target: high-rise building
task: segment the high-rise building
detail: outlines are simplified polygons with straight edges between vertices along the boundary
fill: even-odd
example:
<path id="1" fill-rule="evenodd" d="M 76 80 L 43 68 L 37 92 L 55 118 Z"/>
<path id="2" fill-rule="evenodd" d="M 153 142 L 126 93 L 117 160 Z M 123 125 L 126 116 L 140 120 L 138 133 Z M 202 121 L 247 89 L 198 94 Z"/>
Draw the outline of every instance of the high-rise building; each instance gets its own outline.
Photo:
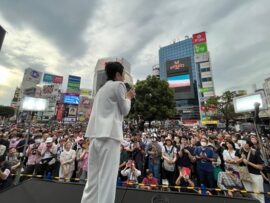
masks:
<path id="1" fill-rule="evenodd" d="M 192 38 L 186 36 L 185 40 L 179 41 L 164 47 L 161 47 L 159 51 L 159 56 L 160 78 L 168 81 L 170 87 L 174 89 L 177 113 L 176 118 L 181 119 L 185 123 L 197 123 L 200 119 L 201 121 L 208 119 L 203 107 L 205 101 L 210 97 L 215 95 L 211 64 L 206 42 L 206 35 L 204 31 L 203 33 L 194 34 Z"/>
<path id="2" fill-rule="evenodd" d="M 266 79 L 265 80 L 263 86 L 265 94 L 266 100 L 269 108 L 270 106 L 270 77 Z"/>
<path id="3" fill-rule="evenodd" d="M 160 78 L 160 71 L 159 64 L 155 65 L 152 67 L 152 75 L 158 77 L 156 78 Z"/>
<path id="4" fill-rule="evenodd" d="M 170 87 L 174 89 L 175 93 L 176 108 L 177 112 L 176 117 L 181 119 L 183 121 L 191 120 L 195 120 L 195 121 L 200 119 L 199 108 L 198 96 L 197 92 L 196 73 L 196 69 L 194 59 L 194 55 L 192 42 L 192 38 L 188 38 L 161 48 L 159 49 L 159 55 L 160 79 L 167 80 L 169 83 Z"/>
<path id="5" fill-rule="evenodd" d="M 93 91 L 93 95 L 95 95 L 100 88 L 104 85 L 107 79 L 105 71 L 105 65 L 107 62 L 116 61 L 120 62 L 124 67 L 125 78 L 125 82 L 132 84 L 133 84 L 133 79 L 131 75 L 131 66 L 128 61 L 123 58 L 101 58 L 103 59 L 99 59 L 96 65 L 95 69 L 94 78 Z"/>

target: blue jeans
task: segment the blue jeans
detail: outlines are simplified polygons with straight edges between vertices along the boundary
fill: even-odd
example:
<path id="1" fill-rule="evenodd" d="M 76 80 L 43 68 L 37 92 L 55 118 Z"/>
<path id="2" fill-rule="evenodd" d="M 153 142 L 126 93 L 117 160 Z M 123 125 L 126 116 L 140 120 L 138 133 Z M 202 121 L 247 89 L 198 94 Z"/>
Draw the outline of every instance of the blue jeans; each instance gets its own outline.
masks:
<path id="1" fill-rule="evenodd" d="M 156 160 L 155 163 L 154 163 L 152 159 L 149 158 L 148 167 L 149 170 L 153 172 L 154 177 L 157 178 L 159 183 L 161 182 L 160 173 L 160 160 Z"/>
<path id="2" fill-rule="evenodd" d="M 214 188 L 215 186 L 213 171 L 210 172 L 202 170 L 198 168 L 197 169 L 197 174 L 199 179 L 199 183 L 202 184 L 203 184 L 207 187 L 210 188 Z"/>

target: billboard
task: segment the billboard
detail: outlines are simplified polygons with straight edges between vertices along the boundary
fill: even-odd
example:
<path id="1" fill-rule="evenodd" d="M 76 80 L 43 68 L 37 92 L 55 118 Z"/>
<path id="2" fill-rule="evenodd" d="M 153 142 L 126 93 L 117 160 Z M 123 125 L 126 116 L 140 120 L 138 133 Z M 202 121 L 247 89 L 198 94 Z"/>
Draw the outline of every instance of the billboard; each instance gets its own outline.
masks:
<path id="1" fill-rule="evenodd" d="M 187 57 L 183 58 L 172 60 L 166 62 L 166 66 L 167 80 L 171 88 L 174 88 L 175 95 L 175 99 L 194 99 L 195 97 L 194 89 L 193 85 L 192 68 L 191 57 Z"/>
<path id="2" fill-rule="evenodd" d="M 267 108 L 266 100 L 265 99 L 263 94 L 261 93 L 256 93 L 248 95 L 245 96 L 235 97 L 233 101 L 234 105 L 235 112 L 237 113 L 250 112 L 255 110 L 255 103 L 259 103 L 260 104 L 259 108 L 261 109 L 259 110 L 266 110 Z"/>
<path id="3" fill-rule="evenodd" d="M 27 81 L 29 81 L 36 84 L 40 83 L 42 75 L 42 72 L 40 72 L 30 68 L 27 68 L 25 71 L 24 75 L 24 79 L 22 80 Z"/>
<path id="4" fill-rule="evenodd" d="M 46 73 L 45 73 L 43 77 L 43 82 L 48 83 L 62 84 L 63 82 L 63 76 L 59 76 Z"/>
<path id="5" fill-rule="evenodd" d="M 20 107 L 22 111 L 45 111 L 47 109 L 48 105 L 48 101 L 45 99 L 40 98 L 28 97 L 27 96 L 22 99 L 21 107 L 20 105 Z"/>
<path id="6" fill-rule="evenodd" d="M 208 51 L 207 46 L 207 44 L 205 43 L 202 43 L 194 45 L 194 48 L 195 54 L 199 54 L 206 53 Z"/>
<path id="7" fill-rule="evenodd" d="M 44 85 L 42 89 L 41 96 L 44 97 L 52 97 L 56 98 L 60 93 L 59 85 L 53 84 L 51 85 Z"/>
<path id="8" fill-rule="evenodd" d="M 201 43 L 206 43 L 206 33 L 204 32 L 199 33 L 193 34 L 192 39 L 192 41 L 193 45 Z"/>
<path id="9" fill-rule="evenodd" d="M 202 62 L 209 61 L 209 53 L 207 52 L 205 53 L 199 54 L 195 54 L 194 59 L 196 63 L 201 63 Z"/>
<path id="10" fill-rule="evenodd" d="M 166 63 L 167 75 L 176 74 L 184 74 L 189 73 L 189 69 L 191 68 L 191 59 L 190 57 L 186 57 L 186 58 L 179 59 L 168 61 Z"/>
<path id="11" fill-rule="evenodd" d="M 81 77 L 69 75 L 68 80 L 67 89 L 67 93 L 80 94 L 80 87 Z"/>
<path id="12" fill-rule="evenodd" d="M 190 84 L 190 76 L 187 74 L 183 75 L 181 75 L 168 77 L 168 79 L 169 87 L 172 88 L 183 87 L 190 86 L 191 82 Z"/>
<path id="13" fill-rule="evenodd" d="M 77 104 L 77 106 L 80 102 L 80 97 L 79 96 L 69 95 L 64 95 L 64 103 L 67 104 Z"/>

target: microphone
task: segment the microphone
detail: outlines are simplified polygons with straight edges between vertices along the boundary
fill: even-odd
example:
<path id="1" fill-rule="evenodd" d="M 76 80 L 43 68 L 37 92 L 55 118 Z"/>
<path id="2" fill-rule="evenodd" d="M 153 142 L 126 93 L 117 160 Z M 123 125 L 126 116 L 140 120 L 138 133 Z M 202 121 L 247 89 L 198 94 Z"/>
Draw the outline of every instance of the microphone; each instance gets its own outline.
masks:
<path id="1" fill-rule="evenodd" d="M 131 90 L 133 88 L 129 83 L 125 82 L 124 84 L 125 84 L 127 91 L 127 92 Z M 135 99 L 135 97 L 132 98 Z"/>
<path id="2" fill-rule="evenodd" d="M 123 84 L 125 84 L 127 91 L 127 92 L 131 90 L 132 88 L 130 84 L 126 82 Z"/>

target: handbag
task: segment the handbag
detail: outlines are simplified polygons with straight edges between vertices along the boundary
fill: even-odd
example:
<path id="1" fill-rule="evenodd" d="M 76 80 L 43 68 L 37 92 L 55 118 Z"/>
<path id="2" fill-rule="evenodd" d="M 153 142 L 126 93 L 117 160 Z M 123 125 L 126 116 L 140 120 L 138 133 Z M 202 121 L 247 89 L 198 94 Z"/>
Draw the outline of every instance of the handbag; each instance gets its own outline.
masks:
<path id="1" fill-rule="evenodd" d="M 238 168 L 241 182 L 242 181 L 250 182 L 252 183 L 253 181 L 249 172 L 247 166 L 239 166 Z M 251 149 L 248 154 L 247 160 L 248 162 L 250 157 L 251 151 Z"/>

